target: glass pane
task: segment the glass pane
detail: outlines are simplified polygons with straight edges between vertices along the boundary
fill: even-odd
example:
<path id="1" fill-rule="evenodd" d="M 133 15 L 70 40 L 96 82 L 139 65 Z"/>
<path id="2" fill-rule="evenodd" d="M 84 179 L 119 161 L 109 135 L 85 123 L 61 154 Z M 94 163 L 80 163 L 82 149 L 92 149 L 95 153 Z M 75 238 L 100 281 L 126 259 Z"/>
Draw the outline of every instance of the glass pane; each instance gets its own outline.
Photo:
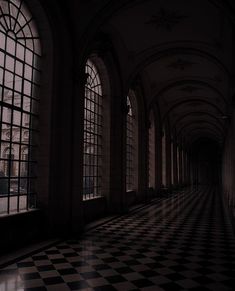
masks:
<path id="1" fill-rule="evenodd" d="M 29 80 L 33 79 L 32 78 L 32 67 L 31 67 L 27 65 L 25 65 L 25 78 Z"/>
<path id="2" fill-rule="evenodd" d="M 10 197 L 10 213 L 14 213 L 17 212 L 18 208 L 18 198 L 17 196 L 14 196 Z"/>
<path id="3" fill-rule="evenodd" d="M 100 81 L 99 75 L 97 69 L 93 63 L 89 59 L 86 65 L 87 81 L 85 90 L 84 111 L 84 145 L 83 168 L 83 199 L 90 199 L 101 195 L 101 189 L 99 186 L 101 183 L 101 165 L 102 160 L 97 155 L 101 155 L 102 143 L 101 139 L 97 135 L 101 133 L 102 122 L 101 124 L 102 116 L 102 98 L 101 91 L 98 90 L 98 86 L 101 86 Z"/>
<path id="4" fill-rule="evenodd" d="M 35 209 L 36 207 L 36 195 L 35 194 L 31 194 L 31 192 L 28 196 L 28 205 L 29 209 Z"/>
<path id="5" fill-rule="evenodd" d="M 23 194 L 27 194 L 28 183 L 28 179 L 26 178 L 21 178 L 20 181 L 20 193 Z"/>
<path id="6" fill-rule="evenodd" d="M 24 56 L 25 50 L 23 46 L 21 44 L 17 43 L 16 55 L 18 59 L 23 60 L 24 60 Z"/>
<path id="7" fill-rule="evenodd" d="M 21 122 L 21 112 L 14 110 L 13 115 L 13 124 L 16 125 L 20 126 Z"/>
<path id="8" fill-rule="evenodd" d="M 15 62 L 14 58 L 10 57 L 11 56 L 6 56 L 6 68 L 12 72 L 14 72 L 14 68 Z"/>
<path id="9" fill-rule="evenodd" d="M 24 211 L 27 210 L 27 195 L 22 195 L 24 196 L 20 196 L 19 199 L 20 199 L 19 204 L 20 211 Z"/>
<path id="10" fill-rule="evenodd" d="M 6 51 L 10 54 L 14 55 L 15 53 L 16 44 L 15 40 L 14 40 L 9 37 L 7 37 L 7 40 Z"/>
<path id="11" fill-rule="evenodd" d="M 15 89 L 17 92 L 21 92 L 22 91 L 22 87 L 23 79 L 21 77 L 15 76 Z M 18 96 L 20 96 L 19 94 Z"/>
<path id="12" fill-rule="evenodd" d="M 31 83 L 25 80 L 24 83 L 24 94 L 30 96 L 31 94 L 31 87 L 32 89 Z"/>
<path id="13" fill-rule="evenodd" d="M 20 75 L 21 76 L 22 76 L 23 70 L 23 66 L 22 62 L 16 61 L 16 66 L 15 70 L 16 74 Z"/>
<path id="14" fill-rule="evenodd" d="M 7 208 L 8 203 L 8 199 L 7 197 L 3 197 L 1 194 L 1 179 L 0 182 L 0 216 L 3 215 L 7 214 L 7 209 L 8 207 Z"/>
<path id="15" fill-rule="evenodd" d="M 12 141 L 15 142 L 20 142 L 20 131 L 21 131 L 20 127 L 16 126 L 12 126 Z"/>
<path id="16" fill-rule="evenodd" d="M 0 33 L 0 47 L 1 49 L 5 49 L 5 36 L 1 31 Z M 1 57 L 0 59 L 0 66 L 1 64 Z"/>
<path id="17" fill-rule="evenodd" d="M 3 12 L 0 18 L 0 26 L 1 30 L 0 35 L 0 98 L 1 102 L 0 113 L 1 127 L 0 136 L 1 134 L 0 153 L 1 157 L 0 162 L 0 213 L 6 213 L 10 206 L 10 213 L 26 210 L 28 202 L 28 196 L 33 190 L 34 194 L 31 204 L 35 207 L 36 199 L 36 181 L 29 181 L 29 176 L 37 176 L 36 163 L 32 162 L 36 160 L 37 139 L 38 117 L 32 118 L 32 112 L 37 113 L 38 102 L 32 103 L 32 95 L 39 98 L 39 83 L 40 75 L 39 68 L 40 58 L 39 51 L 40 43 L 39 39 L 35 41 L 30 37 L 38 35 L 35 24 L 31 19 L 31 15 L 28 10 L 23 1 L 13 0 L 10 1 L 0 1 L 0 4 Z M 4 198 L 5 194 L 10 194 L 10 201 Z M 31 147 L 33 142 L 36 147 Z M 33 49 L 35 45 L 38 49 Z M 34 85 L 35 80 L 38 85 Z M 31 149 L 29 154 L 29 147 Z"/>

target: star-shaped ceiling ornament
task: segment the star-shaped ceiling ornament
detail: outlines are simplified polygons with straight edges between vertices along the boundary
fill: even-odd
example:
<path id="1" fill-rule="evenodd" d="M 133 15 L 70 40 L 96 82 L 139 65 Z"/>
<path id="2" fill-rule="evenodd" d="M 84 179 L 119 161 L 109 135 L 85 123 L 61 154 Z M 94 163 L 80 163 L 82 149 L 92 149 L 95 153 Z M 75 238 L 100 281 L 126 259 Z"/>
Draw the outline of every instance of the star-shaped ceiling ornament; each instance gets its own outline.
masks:
<path id="1" fill-rule="evenodd" d="M 156 29 L 160 29 L 160 28 L 164 29 L 168 31 L 172 31 L 173 28 L 188 16 L 182 15 L 174 11 L 166 10 L 168 9 L 161 8 L 158 12 L 153 15 L 152 16 L 145 24 L 149 24 L 154 26 Z"/>

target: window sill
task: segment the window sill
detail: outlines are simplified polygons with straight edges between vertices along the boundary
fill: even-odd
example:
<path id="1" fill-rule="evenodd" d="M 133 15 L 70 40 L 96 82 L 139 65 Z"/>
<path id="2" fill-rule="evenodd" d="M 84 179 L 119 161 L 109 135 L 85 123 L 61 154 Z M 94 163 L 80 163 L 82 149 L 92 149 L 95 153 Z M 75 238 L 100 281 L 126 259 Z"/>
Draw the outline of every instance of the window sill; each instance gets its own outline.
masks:
<path id="1" fill-rule="evenodd" d="M 41 210 L 37 208 L 34 209 L 26 210 L 18 212 L 11 213 L 7 214 L 3 214 L 1 215 L 0 213 L 0 219 L 4 218 L 13 217 L 21 215 L 24 215 L 35 212 L 39 212 Z"/>
<path id="2" fill-rule="evenodd" d="M 94 200 L 99 199 L 103 199 L 106 197 L 104 196 L 96 196 L 98 197 L 94 197 L 83 199 L 83 202 Z"/>

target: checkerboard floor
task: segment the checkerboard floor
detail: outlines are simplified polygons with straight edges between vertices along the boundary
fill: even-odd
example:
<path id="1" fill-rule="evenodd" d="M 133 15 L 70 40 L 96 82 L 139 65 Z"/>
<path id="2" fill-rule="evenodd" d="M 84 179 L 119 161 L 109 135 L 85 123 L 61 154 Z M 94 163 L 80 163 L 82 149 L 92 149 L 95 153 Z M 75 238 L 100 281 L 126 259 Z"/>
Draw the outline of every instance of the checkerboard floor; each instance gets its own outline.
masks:
<path id="1" fill-rule="evenodd" d="M 234 290 L 235 279 L 235 239 L 231 226 L 222 206 L 222 201 L 218 192 L 212 189 L 189 189 L 164 198 L 158 198 L 149 204 L 124 216 L 108 222 L 84 234 L 83 238 L 65 241 L 0 270 L 0 291 L 45 291 L 87 290 L 104 291 L 119 290 L 123 291 L 130 290 L 160 291 L 194 290 L 202 291 L 207 290 L 219 291 Z"/>

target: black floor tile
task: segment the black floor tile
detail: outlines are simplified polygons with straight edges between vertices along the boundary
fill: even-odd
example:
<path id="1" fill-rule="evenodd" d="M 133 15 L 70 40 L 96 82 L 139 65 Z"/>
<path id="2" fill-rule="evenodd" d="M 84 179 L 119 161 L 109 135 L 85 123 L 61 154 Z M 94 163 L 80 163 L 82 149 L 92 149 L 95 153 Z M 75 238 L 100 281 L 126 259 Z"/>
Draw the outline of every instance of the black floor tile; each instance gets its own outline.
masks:
<path id="1" fill-rule="evenodd" d="M 42 287 L 34 287 L 28 288 L 24 288 L 24 291 L 47 291 L 47 288 L 44 286 L 40 286 Z"/>
<path id="2" fill-rule="evenodd" d="M 101 275 L 97 272 L 93 271 L 95 272 L 90 272 L 80 273 L 80 274 L 84 279 L 88 280 L 89 279 L 93 279 L 101 277 Z"/>
<path id="3" fill-rule="evenodd" d="M 111 284 L 113 284 L 127 281 L 125 278 L 120 275 L 116 275 L 112 276 L 106 277 L 104 278 Z"/>
<path id="4" fill-rule="evenodd" d="M 69 268 L 65 269 L 59 269 L 58 271 L 60 275 L 66 275 L 77 274 L 78 272 L 73 268 Z"/>
<path id="5" fill-rule="evenodd" d="M 60 258 L 58 259 L 51 259 L 52 264 L 61 264 L 69 262 L 64 258 Z"/>
<path id="6" fill-rule="evenodd" d="M 29 273 L 21 274 L 21 278 L 24 280 L 28 280 L 37 279 L 41 278 L 39 273 L 37 272 L 33 272 L 35 273 Z"/>
<path id="7" fill-rule="evenodd" d="M 47 285 L 53 285 L 61 283 L 64 283 L 64 281 L 61 277 L 57 276 L 56 277 L 52 277 L 44 278 L 43 280 L 46 286 Z"/>
<path id="8" fill-rule="evenodd" d="M 98 271 L 99 270 L 105 270 L 110 268 L 110 266 L 106 264 L 99 264 L 91 266 L 96 270 Z"/>
<path id="9" fill-rule="evenodd" d="M 39 272 L 43 272 L 48 271 L 55 270 L 55 266 L 53 265 L 43 265 L 41 266 L 37 266 L 37 268 Z"/>
<path id="10" fill-rule="evenodd" d="M 157 276 L 160 274 L 152 270 L 147 270 L 145 271 L 141 271 L 140 274 L 147 278 Z"/>
<path id="11" fill-rule="evenodd" d="M 177 281 L 185 279 L 185 277 L 178 273 L 174 273 L 172 274 L 166 275 L 166 277 L 172 281 L 176 282 Z"/>
<path id="12" fill-rule="evenodd" d="M 114 270 L 121 274 L 126 274 L 134 272 L 133 269 L 132 269 L 128 267 L 120 267 L 122 268 L 118 268 Z"/>
<path id="13" fill-rule="evenodd" d="M 18 269 L 19 268 L 32 267 L 34 266 L 34 262 L 20 262 L 18 263 L 17 264 Z"/>
<path id="14" fill-rule="evenodd" d="M 118 290 L 111 285 L 103 285 L 105 286 L 101 286 L 93 288 L 94 291 L 116 291 Z"/>
<path id="15" fill-rule="evenodd" d="M 163 290 L 168 291 L 175 291 L 182 290 L 183 288 L 177 284 L 172 282 L 170 283 L 163 284 L 159 287 L 163 288 Z"/>
<path id="16" fill-rule="evenodd" d="M 201 188 L 197 190 L 190 189 L 165 197 L 158 198 L 145 207 L 104 224 L 84 234 L 81 239 L 68 240 L 31 256 L 5 269 L 0 270 L 0 282 L 4 281 L 6 287 L 9 280 L 20 278 L 26 286 L 37 286 L 41 282 L 42 286 L 34 288 L 25 288 L 25 290 L 43 291 L 58 285 L 63 290 L 65 284 L 72 290 L 80 290 L 91 288 L 96 291 L 120 290 L 120 286 L 127 286 L 131 283 L 135 286 L 132 291 L 139 290 L 146 287 L 161 288 L 166 291 L 171 290 L 213 291 L 214 285 L 223 290 L 233 290 L 235 273 L 235 239 L 231 226 L 228 222 L 218 192 L 211 189 Z M 71 282 L 73 276 L 77 279 Z M 104 285 L 100 286 L 103 280 Z"/>
<path id="17" fill-rule="evenodd" d="M 139 288 L 143 288 L 151 286 L 155 285 L 154 284 L 154 283 L 147 279 L 140 279 L 132 281 L 133 284 Z"/>
<path id="18" fill-rule="evenodd" d="M 82 280 L 80 281 L 68 282 L 67 284 L 70 289 L 73 290 L 79 290 L 83 289 L 88 288 L 90 287 L 88 283 L 84 280 Z"/>
<path id="19" fill-rule="evenodd" d="M 215 282 L 213 280 L 205 276 L 202 276 L 194 278 L 194 282 L 195 281 L 202 285 L 209 284 Z"/>

